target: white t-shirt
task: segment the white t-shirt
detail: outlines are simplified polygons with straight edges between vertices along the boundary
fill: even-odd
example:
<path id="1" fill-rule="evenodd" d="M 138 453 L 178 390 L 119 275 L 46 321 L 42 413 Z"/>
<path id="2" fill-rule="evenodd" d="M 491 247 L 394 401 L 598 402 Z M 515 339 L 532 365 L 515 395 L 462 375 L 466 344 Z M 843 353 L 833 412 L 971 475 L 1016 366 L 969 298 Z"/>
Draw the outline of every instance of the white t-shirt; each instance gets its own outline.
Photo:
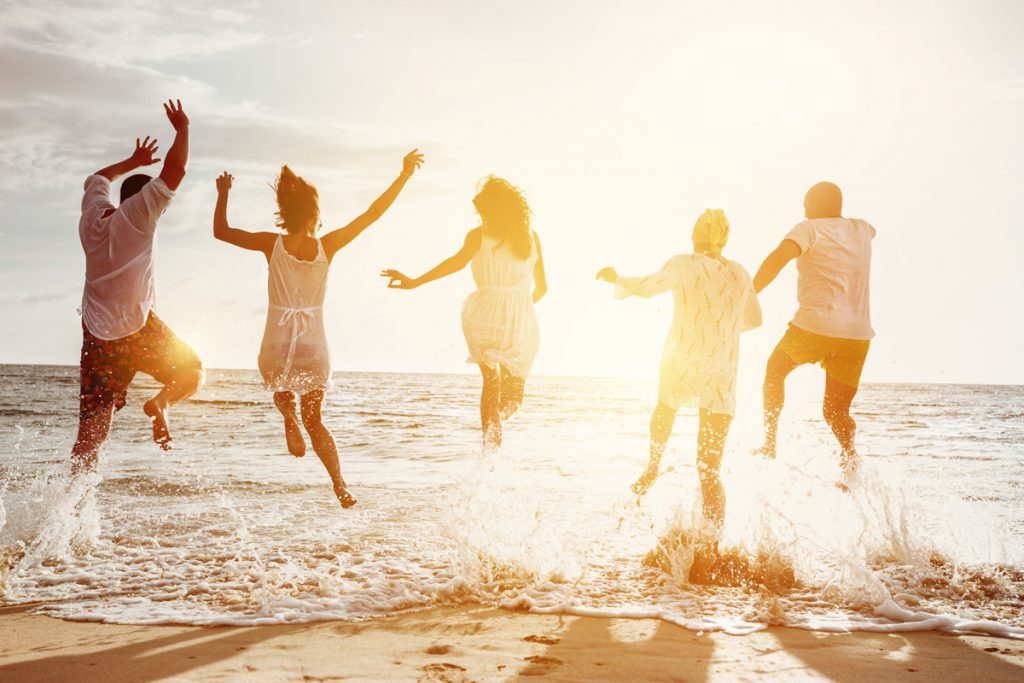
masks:
<path id="1" fill-rule="evenodd" d="M 141 330 L 156 299 L 152 269 L 152 249 L 157 220 L 165 210 L 174 194 L 160 178 L 154 178 L 137 193 L 115 208 L 111 200 L 111 182 L 102 176 L 92 175 L 85 180 L 79 233 L 86 260 L 86 274 L 81 311 L 84 323 L 91 334 L 105 340 L 122 338 Z"/>
<path id="2" fill-rule="evenodd" d="M 792 320 L 793 325 L 810 332 L 829 337 L 862 340 L 870 340 L 874 335 L 870 320 L 869 291 L 871 243 L 876 233 L 876 229 L 864 220 L 840 217 L 809 219 L 797 224 L 785 237 L 799 245 L 802 254 L 797 258 L 798 280 L 798 310 Z"/>

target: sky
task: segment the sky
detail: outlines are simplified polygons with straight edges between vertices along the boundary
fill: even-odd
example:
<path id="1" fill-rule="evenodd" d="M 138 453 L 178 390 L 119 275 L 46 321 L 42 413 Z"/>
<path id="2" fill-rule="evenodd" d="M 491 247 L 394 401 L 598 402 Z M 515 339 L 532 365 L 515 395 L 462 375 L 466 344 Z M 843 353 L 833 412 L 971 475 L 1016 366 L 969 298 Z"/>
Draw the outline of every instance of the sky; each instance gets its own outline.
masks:
<path id="1" fill-rule="evenodd" d="M 62 2 L 0 3 L 0 363 L 76 363 L 82 337 L 77 313 L 85 264 L 76 232 L 83 179 L 92 172 L 131 153 L 136 136 L 156 135 L 165 151 L 173 138 L 160 102 L 179 97 L 192 121 L 190 173 L 157 228 L 157 312 L 213 367 L 255 367 L 266 312 L 266 266 L 261 256 L 213 240 L 214 178 L 225 169 L 236 177 L 229 215 L 236 228 L 272 229 L 274 205 L 269 185 L 284 162 L 318 186 L 325 228 L 340 227 L 360 213 L 397 176 L 404 153 L 417 146 L 428 159 L 389 212 L 334 259 L 325 309 L 335 370 L 469 372 L 460 323 L 461 303 L 474 286 L 468 270 L 414 291 L 387 290 L 379 270 L 394 267 L 416 276 L 457 250 L 476 220 L 471 201 L 478 181 L 490 172 L 506 177 L 525 191 L 544 249 L 550 291 L 538 307 L 543 339 L 535 374 L 654 376 L 671 316 L 671 296 L 620 301 L 593 275 L 605 264 L 632 276 L 656 271 L 672 254 L 688 252 L 692 223 L 706 207 L 725 208 L 733 228 L 725 254 L 751 271 L 802 216 L 802 195 L 813 182 L 832 179 L 845 191 L 844 214 L 867 220 L 877 228 L 871 286 L 875 338 L 864 374 L 865 381 L 1024 383 L 1024 330 L 1019 301 L 1024 291 L 1024 230 L 1019 213 L 1024 161 L 1024 5 L 1018 2 L 541 2 L 219 2 Z M 766 324 L 744 336 L 740 374 L 755 381 L 795 309 L 795 269 L 791 265 L 761 297 Z"/>

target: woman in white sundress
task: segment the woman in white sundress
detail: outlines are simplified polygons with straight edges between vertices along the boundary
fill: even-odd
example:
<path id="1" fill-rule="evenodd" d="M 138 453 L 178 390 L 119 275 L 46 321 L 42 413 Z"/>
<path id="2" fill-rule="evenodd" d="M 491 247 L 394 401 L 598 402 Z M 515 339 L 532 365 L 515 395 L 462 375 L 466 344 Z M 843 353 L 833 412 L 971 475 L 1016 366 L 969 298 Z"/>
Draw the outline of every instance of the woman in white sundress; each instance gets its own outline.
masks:
<path id="1" fill-rule="evenodd" d="M 278 204 L 277 223 L 286 233 L 251 232 L 230 227 L 227 218 L 227 201 L 234 177 L 226 172 L 217 179 L 218 198 L 214 216 L 214 234 L 216 238 L 242 248 L 262 252 L 267 259 L 269 307 L 259 358 L 259 367 L 266 387 L 273 392 L 275 404 L 283 416 L 288 451 L 296 457 L 304 456 L 306 447 L 296 412 L 296 395 L 300 406 L 300 415 L 315 451 L 330 475 L 335 495 L 344 509 L 356 503 L 341 474 L 336 443 L 330 431 L 322 422 L 321 409 L 331 377 L 330 355 L 324 329 L 323 306 L 330 263 L 335 254 L 383 215 L 395 200 L 409 178 L 423 162 L 423 156 L 414 150 L 404 158 L 402 171 L 383 194 L 361 215 L 346 226 L 315 238 L 320 222 L 317 189 L 284 166 L 274 187 Z"/>
<path id="2" fill-rule="evenodd" d="M 721 253 L 729 236 L 729 223 L 722 209 L 708 209 L 697 219 L 692 235 L 694 253 L 674 256 L 657 273 L 644 277 L 621 277 L 610 267 L 601 269 L 596 277 L 616 285 L 616 296 L 621 299 L 631 295 L 649 297 L 672 290 L 675 302 L 673 322 L 665 343 L 660 368 L 658 402 L 650 421 L 650 458 L 646 470 L 632 486 L 634 493 L 642 497 L 654 483 L 659 473 L 659 466 L 679 408 L 685 405 L 699 405 L 698 466 L 704 515 L 715 530 L 720 529 L 725 513 L 725 494 L 719 478 L 719 470 L 724 446 L 735 410 L 735 395 L 740 333 L 761 325 L 761 310 L 748 273 L 740 264 L 724 258 Z"/>
<path id="3" fill-rule="evenodd" d="M 483 380 L 480 404 L 481 424 L 485 448 L 494 448 L 501 445 L 502 422 L 517 411 L 522 402 L 525 384 L 540 343 L 539 327 L 533 305 L 548 291 L 539 237 L 530 227 L 530 209 L 520 190 L 502 178 L 487 176 L 473 201 L 482 223 L 467 234 L 463 246 L 458 252 L 418 278 L 411 278 L 396 270 L 383 270 L 382 276 L 389 278 L 389 288 L 412 289 L 457 272 L 470 264 L 477 289 L 465 301 L 462 311 L 462 326 L 469 352 L 468 362 L 479 365 Z"/>

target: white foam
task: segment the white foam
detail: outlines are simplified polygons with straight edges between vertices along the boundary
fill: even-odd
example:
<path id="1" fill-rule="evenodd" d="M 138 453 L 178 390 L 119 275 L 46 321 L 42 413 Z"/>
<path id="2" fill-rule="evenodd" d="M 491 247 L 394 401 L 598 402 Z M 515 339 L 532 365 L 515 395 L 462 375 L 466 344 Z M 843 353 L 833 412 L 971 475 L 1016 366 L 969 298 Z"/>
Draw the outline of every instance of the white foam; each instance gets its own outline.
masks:
<path id="1" fill-rule="evenodd" d="M 338 430 L 345 470 L 361 501 L 353 510 L 340 512 L 315 457 L 296 460 L 257 445 L 282 441 L 260 406 L 202 407 L 219 431 L 244 425 L 244 448 L 225 443 L 195 451 L 182 446 L 172 460 L 155 455 L 143 432 L 136 441 L 113 443 L 103 476 L 67 482 L 63 466 L 26 468 L 0 492 L 1 596 L 6 601 L 44 601 L 41 612 L 69 618 L 126 623 L 267 624 L 339 619 L 358 620 L 452 604 L 481 604 L 551 613 L 659 619 L 695 630 L 746 634 L 774 624 L 828 631 L 934 630 L 1024 638 L 1013 597 L 1022 591 L 1020 544 L 985 509 L 954 497 L 939 506 L 934 490 L 952 490 L 957 464 L 938 471 L 932 490 L 900 472 L 900 462 L 868 457 L 850 496 L 832 486 L 838 469 L 830 438 L 793 431 L 774 463 L 747 455 L 756 435 L 739 431 L 730 438 L 722 471 L 729 502 L 721 544 L 747 556 L 791 567 L 800 585 L 792 591 L 696 586 L 686 583 L 688 557 L 674 557 L 671 576 L 639 563 L 667 530 L 692 527 L 700 505 L 693 455 L 694 417 L 682 414 L 665 463 L 673 465 L 638 508 L 627 487 L 646 461 L 646 405 L 638 402 L 619 416 L 595 420 L 593 411 L 539 424 L 530 410 L 507 432 L 504 450 L 490 457 L 477 456 L 473 426 L 453 430 L 458 410 L 415 423 L 437 426 L 431 440 L 417 432 L 404 449 L 345 449 L 345 432 Z M 386 425 L 374 436 L 391 445 L 400 429 Z M 30 438 L 21 443 L 20 459 L 39 446 Z"/>

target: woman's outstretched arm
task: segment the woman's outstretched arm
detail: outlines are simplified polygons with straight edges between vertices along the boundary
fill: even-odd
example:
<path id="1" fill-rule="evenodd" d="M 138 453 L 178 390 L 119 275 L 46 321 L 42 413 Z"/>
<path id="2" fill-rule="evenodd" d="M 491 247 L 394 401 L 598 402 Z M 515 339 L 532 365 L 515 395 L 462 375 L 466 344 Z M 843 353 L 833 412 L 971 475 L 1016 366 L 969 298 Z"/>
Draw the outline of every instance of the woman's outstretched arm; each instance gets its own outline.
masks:
<path id="1" fill-rule="evenodd" d="M 348 244 L 383 215 L 393 203 L 411 176 L 424 162 L 423 154 L 418 153 L 418 149 L 414 149 L 404 157 L 402 170 L 398 177 L 392 183 L 370 206 L 366 211 L 346 226 L 332 231 L 323 236 L 321 241 L 328 259 L 332 258 L 334 254 Z"/>
<path id="2" fill-rule="evenodd" d="M 612 266 L 603 268 L 597 273 L 596 278 L 616 285 L 616 298 L 624 298 L 631 295 L 647 298 L 672 289 L 680 282 L 686 262 L 678 257 L 673 257 L 656 273 L 643 277 L 621 277 Z"/>
<path id="3" fill-rule="evenodd" d="M 482 228 L 475 228 L 468 233 L 461 248 L 457 253 L 445 260 L 423 275 L 418 278 L 412 278 L 394 269 L 387 269 L 382 271 L 381 276 L 389 279 L 388 287 L 399 289 L 413 289 L 429 282 L 445 277 L 461 270 L 468 264 L 480 247 Z"/>
<path id="4" fill-rule="evenodd" d="M 228 197 L 234 177 L 225 171 L 216 181 L 218 196 L 214 214 L 213 227 L 213 233 L 215 238 L 245 249 L 263 252 L 269 260 L 277 235 L 270 232 L 251 232 L 230 227 L 227 218 L 227 209 Z"/>
<path id="5" fill-rule="evenodd" d="M 539 236 L 534 232 L 534 239 L 538 255 L 538 258 L 534 266 L 533 273 L 534 285 L 533 300 L 536 304 L 548 291 L 546 280 L 546 275 Z"/>

